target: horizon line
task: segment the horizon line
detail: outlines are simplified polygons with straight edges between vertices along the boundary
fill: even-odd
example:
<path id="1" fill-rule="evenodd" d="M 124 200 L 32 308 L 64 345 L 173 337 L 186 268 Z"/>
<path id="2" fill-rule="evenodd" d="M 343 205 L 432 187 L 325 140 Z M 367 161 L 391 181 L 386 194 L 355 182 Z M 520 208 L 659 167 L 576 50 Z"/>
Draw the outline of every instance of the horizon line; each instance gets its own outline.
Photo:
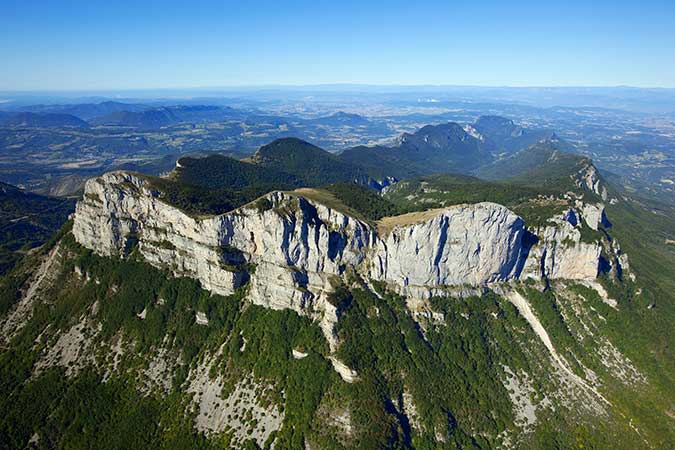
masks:
<path id="1" fill-rule="evenodd" d="M 166 91 L 232 90 L 294 89 L 341 88 L 401 88 L 408 89 L 415 88 L 430 88 L 441 89 L 445 88 L 482 89 L 623 89 L 646 90 L 675 90 L 675 86 L 641 86 L 625 84 L 613 85 L 482 85 L 460 84 L 433 84 L 429 83 L 419 84 L 385 84 L 363 83 L 327 83 L 305 84 L 285 84 L 260 84 L 208 86 L 160 87 L 133 87 L 117 88 L 113 87 L 103 88 L 68 88 L 0 89 L 0 93 L 7 94 L 83 93 L 112 92 Z"/>

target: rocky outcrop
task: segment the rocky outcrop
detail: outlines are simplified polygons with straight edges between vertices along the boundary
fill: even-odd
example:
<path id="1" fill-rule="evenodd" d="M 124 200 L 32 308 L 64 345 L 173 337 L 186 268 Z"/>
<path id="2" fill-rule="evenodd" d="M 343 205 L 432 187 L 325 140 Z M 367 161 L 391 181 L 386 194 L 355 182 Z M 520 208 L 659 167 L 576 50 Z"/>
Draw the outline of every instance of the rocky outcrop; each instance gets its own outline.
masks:
<path id="1" fill-rule="evenodd" d="M 385 219 L 384 224 L 389 220 L 393 228 L 379 237 L 373 257 L 372 278 L 403 286 L 439 286 L 469 284 L 474 286 L 516 278 L 525 256 L 525 249 L 522 238 L 525 231 L 523 220 L 503 206 L 488 202 L 446 208 L 432 213 L 416 213 Z"/>
<path id="2" fill-rule="evenodd" d="M 346 383 L 353 383 L 359 380 L 358 373 L 334 357 L 329 357 L 329 359 L 332 364 L 334 369 Z"/>
<path id="3" fill-rule="evenodd" d="M 291 308 L 305 314 L 322 316 L 327 304 L 324 291 L 332 291 L 331 276 L 340 275 L 346 266 L 359 266 L 366 259 L 366 251 L 375 241 L 375 230 L 357 219 L 296 195 L 279 192 L 272 193 L 254 203 L 227 214 L 202 218 L 192 217 L 165 203 L 143 178 L 124 172 L 112 172 L 86 182 L 84 199 L 78 203 L 74 217 L 73 234 L 79 243 L 104 255 L 120 255 L 137 250 L 149 264 L 170 270 L 175 274 L 197 278 L 205 289 L 224 295 L 232 294 L 237 288 L 250 279 L 249 297 L 256 303 L 273 308 Z"/>
<path id="4" fill-rule="evenodd" d="M 598 274 L 602 245 L 582 242 L 576 210 L 569 210 L 565 217 L 537 230 L 533 238 L 522 219 L 503 206 L 492 203 L 462 205 L 383 219 L 376 227 L 311 199 L 304 193 L 273 192 L 232 212 L 217 216 L 193 217 L 164 202 L 148 181 L 141 176 L 123 172 L 112 172 L 86 182 L 84 198 L 78 204 L 74 215 L 73 234 L 79 243 L 103 255 L 125 255 L 135 251 L 151 265 L 199 280 L 204 288 L 218 294 L 229 295 L 246 283 L 248 298 L 254 303 L 276 309 L 289 308 L 318 320 L 332 348 L 337 344 L 333 326 L 339 317 L 339 307 L 331 303 L 330 294 L 339 283 L 347 267 L 365 277 L 386 282 L 403 295 L 424 298 L 446 291 L 478 292 L 487 285 L 525 277 L 545 278 L 593 279 Z M 200 317 L 198 322 L 208 324 L 208 317 Z M 584 209 L 583 218 L 589 222 L 589 213 Z"/>
<path id="5" fill-rule="evenodd" d="M 137 249 L 150 264 L 172 270 L 175 274 L 198 278 L 205 288 L 217 293 L 228 294 L 244 281 L 242 272 L 235 270 L 225 270 L 220 266 L 221 256 L 219 245 L 219 224 L 214 220 L 196 220 L 175 208 L 169 207 L 158 199 L 158 193 L 148 187 L 144 179 L 124 172 L 114 172 L 86 182 L 84 198 L 77 204 L 73 226 L 73 234 L 79 243 L 104 255 L 122 255 Z"/>
<path id="6" fill-rule="evenodd" d="M 379 232 L 373 227 L 344 213 L 294 194 L 274 192 L 249 205 L 221 216 L 194 218 L 165 203 L 142 177 L 123 172 L 113 172 L 86 183 L 85 196 L 76 209 L 73 232 L 78 242 L 104 255 L 120 255 L 136 250 L 151 264 L 172 270 L 175 274 L 194 277 L 207 289 L 223 295 L 230 294 L 245 281 L 250 281 L 249 294 L 259 303 L 269 307 L 305 310 L 325 292 L 331 291 L 335 280 L 347 267 L 352 267 L 373 278 L 404 286 L 480 285 L 517 278 L 526 254 L 522 238 L 525 231 L 523 220 L 503 206 L 492 203 L 456 206 L 438 210 L 395 217 L 383 222 Z"/>
<path id="7" fill-rule="evenodd" d="M 595 166 L 589 161 L 581 167 L 576 175 L 577 176 L 575 181 L 577 186 L 585 189 L 599 196 L 604 200 L 607 200 L 608 196 L 607 189 L 602 184 L 600 176 Z"/>
<path id="8" fill-rule="evenodd" d="M 571 279 L 576 280 L 593 279 L 597 277 L 599 269 L 602 247 L 598 242 L 590 243 L 582 242 L 580 230 L 568 221 L 564 220 L 559 220 L 536 230 L 537 242 L 530 250 L 521 278 Z"/>

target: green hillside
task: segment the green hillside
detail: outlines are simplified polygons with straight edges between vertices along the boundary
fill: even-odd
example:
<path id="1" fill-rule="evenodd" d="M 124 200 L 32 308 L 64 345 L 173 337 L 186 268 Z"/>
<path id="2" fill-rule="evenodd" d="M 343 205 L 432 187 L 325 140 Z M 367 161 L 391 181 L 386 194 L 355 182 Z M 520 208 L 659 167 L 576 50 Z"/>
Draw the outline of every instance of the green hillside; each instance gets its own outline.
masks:
<path id="1" fill-rule="evenodd" d="M 460 125 L 453 122 L 440 125 L 430 125 L 423 127 L 414 133 L 404 133 L 398 140 L 396 146 L 357 147 L 344 151 L 340 156 L 343 160 L 375 170 L 382 174 L 401 178 L 410 176 L 437 173 L 467 173 L 492 160 L 489 149 L 485 147 L 481 141 L 466 133 Z"/>
<path id="2" fill-rule="evenodd" d="M 523 149 L 535 144 L 541 140 L 554 138 L 555 134 L 549 130 L 534 129 L 524 128 L 515 124 L 512 120 L 503 117 L 490 115 L 480 116 L 471 126 L 483 136 L 490 144 L 494 146 L 494 151 L 498 153 L 512 153 Z"/>
<path id="3" fill-rule="evenodd" d="M 558 140 L 554 139 L 539 142 L 506 158 L 502 159 L 476 169 L 475 175 L 485 180 L 507 180 L 514 183 L 536 185 L 562 190 L 570 187 L 570 175 L 574 174 L 582 167 L 591 163 L 590 159 L 580 155 L 567 152 L 568 145 Z"/>
<path id="4" fill-rule="evenodd" d="M 378 177 L 392 176 L 401 179 L 419 175 L 426 173 L 425 166 L 412 161 L 404 155 L 400 154 L 394 149 L 383 146 L 376 146 L 372 147 L 364 146 L 357 146 L 344 151 L 339 155 L 340 159 L 351 164 L 363 166 L 370 173 Z"/>
<path id="5" fill-rule="evenodd" d="M 283 138 L 274 141 L 259 148 L 251 159 L 256 165 L 281 171 L 293 175 L 307 186 L 315 186 L 344 181 L 364 180 L 368 178 L 367 171 L 360 166 L 345 162 L 336 156 L 322 149 L 302 140 L 295 138 Z"/>
<path id="6" fill-rule="evenodd" d="M 69 214 L 74 210 L 75 200 L 49 197 L 42 196 L 26 192 L 8 184 L 0 183 L 0 274 L 7 272 L 27 251 L 44 243 L 65 223 Z"/>

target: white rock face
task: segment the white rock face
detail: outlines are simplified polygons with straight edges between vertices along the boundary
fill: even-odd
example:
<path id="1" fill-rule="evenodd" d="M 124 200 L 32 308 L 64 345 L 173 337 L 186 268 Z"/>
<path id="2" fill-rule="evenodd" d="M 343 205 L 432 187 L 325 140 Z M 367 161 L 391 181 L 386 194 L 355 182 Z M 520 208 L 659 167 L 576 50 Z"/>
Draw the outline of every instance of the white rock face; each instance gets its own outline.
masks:
<path id="1" fill-rule="evenodd" d="M 439 211 L 437 215 L 420 222 L 397 226 L 378 241 L 373 260 L 372 278 L 404 286 L 436 286 L 466 284 L 479 285 L 516 278 L 519 270 L 519 263 L 524 259 L 522 237 L 525 230 L 523 220 L 502 205 L 487 203 L 456 206 Z"/>
<path id="2" fill-rule="evenodd" d="M 584 203 L 579 205 L 583 219 L 590 228 L 597 231 L 601 225 L 606 225 L 607 221 L 605 214 L 604 207 L 602 203 L 593 204 L 589 203 Z"/>
<path id="3" fill-rule="evenodd" d="M 195 322 L 199 325 L 208 325 L 209 321 L 205 313 L 203 312 L 197 311 L 195 317 Z"/>
<path id="4" fill-rule="evenodd" d="M 121 254 L 136 240 L 141 254 L 150 264 L 172 270 L 175 274 L 188 276 L 199 279 L 204 288 L 220 294 L 229 294 L 244 281 L 240 272 L 224 270 L 220 267 L 219 241 L 220 235 L 217 220 L 196 220 L 158 200 L 156 192 L 149 189 L 143 179 L 123 172 L 113 172 L 85 183 L 85 198 L 77 204 L 72 232 L 79 243 L 103 255 Z"/>
<path id="5" fill-rule="evenodd" d="M 258 205 L 249 205 L 227 214 L 204 218 L 194 218 L 163 202 L 143 178 L 123 172 L 112 172 L 86 182 L 84 199 L 78 203 L 74 217 L 73 233 L 77 242 L 103 255 L 122 255 L 135 240 L 141 255 L 152 265 L 170 270 L 175 274 L 198 279 L 204 288 L 218 294 L 229 295 L 250 278 L 249 298 L 255 303 L 275 309 L 290 308 L 307 315 L 329 321 L 323 327 L 329 331 L 337 317 L 334 307 L 327 302 L 327 292 L 332 291 L 330 279 L 341 274 L 346 266 L 359 266 L 365 259 L 376 238 L 374 229 L 363 222 L 299 196 L 278 192 L 270 193 Z"/>
<path id="6" fill-rule="evenodd" d="M 87 182 L 85 188 L 85 198 L 77 204 L 74 220 L 73 233 L 77 241 L 103 255 L 121 254 L 132 240 L 138 240 L 138 250 L 148 262 L 159 267 L 168 267 L 178 274 L 192 276 L 200 280 L 206 289 L 221 294 L 229 294 L 245 280 L 242 265 L 246 263 L 262 264 L 262 273 L 267 273 L 273 278 L 285 278 L 300 287 L 314 281 L 299 273 L 339 274 L 343 265 L 358 265 L 365 257 L 364 249 L 370 246 L 375 237 L 373 230 L 362 222 L 323 206 L 311 203 L 303 198 L 279 192 L 267 195 L 264 211 L 254 206 L 248 206 L 224 215 L 199 219 L 192 218 L 158 199 L 158 193 L 151 190 L 142 178 L 123 172 L 113 172 Z M 261 298 L 273 298 L 281 286 L 272 284 L 258 286 Z M 296 295 L 297 302 L 302 303 L 304 295 Z"/>
<path id="7" fill-rule="evenodd" d="M 355 370 L 351 369 L 343 363 L 334 357 L 329 357 L 329 359 L 332 364 L 334 369 L 346 383 L 353 383 L 359 379 L 358 374 Z"/>
<path id="8" fill-rule="evenodd" d="M 134 249 L 151 265 L 199 280 L 204 289 L 227 296 L 248 281 L 248 298 L 254 303 L 276 309 L 288 308 L 318 320 L 332 348 L 337 345 L 334 326 L 339 316 L 339 310 L 327 300 L 348 266 L 367 278 L 385 281 L 394 286 L 404 295 L 422 298 L 449 286 L 473 289 L 522 277 L 592 279 L 597 276 L 601 246 L 580 242 L 580 232 L 570 222 L 561 220 L 538 231 L 539 242 L 531 249 L 525 244 L 527 233 L 522 219 L 503 206 L 492 203 L 453 206 L 444 209 L 384 219 L 379 232 L 372 226 L 341 212 L 294 193 L 273 192 L 253 203 L 223 215 L 195 218 L 162 201 L 144 178 L 124 172 L 112 172 L 86 182 L 84 198 L 78 204 L 74 215 L 73 234 L 77 242 L 103 255 L 123 255 Z"/>
<path id="9" fill-rule="evenodd" d="M 477 130 L 471 125 L 470 124 L 466 124 L 463 128 L 466 133 L 475 138 L 481 141 L 485 141 L 485 137 Z"/>
<path id="10" fill-rule="evenodd" d="M 581 242 L 581 232 L 566 220 L 559 220 L 552 225 L 541 228 L 536 233 L 539 240 L 530 250 L 521 278 L 537 278 L 586 280 L 596 278 L 598 274 L 602 248 L 600 244 Z"/>
<path id="11" fill-rule="evenodd" d="M 600 177 L 597 170 L 593 165 L 589 163 L 580 169 L 578 173 L 577 185 L 580 187 L 584 187 L 590 191 L 600 196 L 603 200 L 607 200 L 608 194 L 606 188 L 602 186 Z"/>
<path id="12" fill-rule="evenodd" d="M 199 280 L 205 288 L 219 294 L 229 295 L 248 278 L 244 264 L 253 263 L 257 267 L 250 280 L 250 294 L 259 303 L 272 308 L 305 309 L 323 293 L 332 290 L 331 276 L 341 274 L 348 265 L 378 279 L 406 286 L 479 285 L 516 278 L 524 258 L 522 242 L 524 223 L 519 217 L 501 205 L 486 203 L 449 207 L 419 221 L 395 226 L 387 235 L 379 238 L 374 228 L 349 216 L 296 195 L 274 192 L 265 197 L 261 207 L 250 205 L 220 216 L 196 219 L 161 201 L 142 178 L 123 172 L 113 172 L 87 182 L 84 199 L 77 204 L 73 229 L 76 241 L 104 255 L 123 254 L 133 241 L 138 241 L 138 250 L 149 263 Z"/>

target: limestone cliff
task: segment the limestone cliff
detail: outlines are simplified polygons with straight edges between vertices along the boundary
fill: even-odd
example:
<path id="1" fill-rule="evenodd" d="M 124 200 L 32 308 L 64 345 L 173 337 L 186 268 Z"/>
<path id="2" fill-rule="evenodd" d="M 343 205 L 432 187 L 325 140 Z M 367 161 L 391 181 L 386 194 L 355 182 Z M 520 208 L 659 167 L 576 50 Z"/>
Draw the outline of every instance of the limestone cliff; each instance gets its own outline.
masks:
<path id="1" fill-rule="evenodd" d="M 581 234 L 578 228 L 563 219 L 536 230 L 537 242 L 530 250 L 521 278 L 535 278 L 584 280 L 595 279 L 599 272 L 602 247 L 599 243 L 589 243 L 581 241 Z"/>
<path id="2" fill-rule="evenodd" d="M 452 286 L 475 287 L 527 277 L 574 279 L 594 279 L 600 267 L 602 245 L 597 242 L 582 242 L 576 211 L 569 211 L 564 219 L 557 219 L 531 233 L 521 218 L 503 206 L 487 202 L 470 205 L 462 205 L 383 219 L 375 226 L 297 193 L 273 192 L 248 205 L 220 216 L 192 217 L 166 203 L 143 177 L 124 172 L 112 172 L 86 182 L 84 198 L 78 203 L 74 217 L 73 234 L 79 243 L 103 255 L 123 255 L 136 251 L 150 264 L 199 280 L 203 287 L 215 293 L 227 295 L 248 282 L 248 297 L 252 302 L 276 309 L 290 308 L 318 320 L 332 344 L 333 326 L 340 312 L 327 298 L 348 267 L 365 278 L 384 281 L 402 293 L 420 297 Z M 599 206 L 582 209 L 585 221 L 597 224 L 602 214 Z"/>
<path id="3" fill-rule="evenodd" d="M 593 164 L 589 161 L 583 165 L 573 177 L 578 187 L 585 189 L 601 197 L 603 201 L 608 199 L 608 193 L 606 188 L 602 183 L 599 173 Z"/>
<path id="4" fill-rule="evenodd" d="M 206 289 L 226 296 L 250 279 L 249 296 L 253 302 L 273 308 L 290 308 L 304 314 L 321 318 L 335 316 L 325 294 L 332 290 L 331 277 L 341 274 L 346 266 L 359 266 L 366 257 L 366 250 L 373 245 L 375 238 L 374 229 L 359 220 L 301 197 L 281 192 L 272 193 L 254 203 L 224 215 L 201 218 L 194 218 L 163 202 L 143 178 L 124 172 L 114 172 L 86 182 L 84 199 L 78 203 L 74 217 L 73 234 L 79 243 L 103 255 L 121 255 L 137 245 L 138 253 L 152 265 L 170 270 L 177 275 L 197 278 Z"/>
<path id="5" fill-rule="evenodd" d="M 436 286 L 469 284 L 474 286 L 517 278 L 520 268 L 520 263 L 527 253 L 522 240 L 525 229 L 523 220 L 503 206 L 485 202 L 471 205 L 462 205 L 421 213 L 414 213 L 382 220 L 380 226 L 382 232 L 375 249 L 371 277 L 401 285 Z"/>

